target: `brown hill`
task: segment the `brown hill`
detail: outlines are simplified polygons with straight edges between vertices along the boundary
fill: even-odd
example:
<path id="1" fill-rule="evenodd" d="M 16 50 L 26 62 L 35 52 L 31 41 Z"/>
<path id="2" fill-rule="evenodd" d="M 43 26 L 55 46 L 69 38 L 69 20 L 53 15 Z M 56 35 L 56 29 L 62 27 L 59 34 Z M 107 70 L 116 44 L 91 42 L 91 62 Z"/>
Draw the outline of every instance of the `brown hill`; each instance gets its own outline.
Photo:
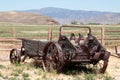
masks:
<path id="1" fill-rule="evenodd" d="M 45 16 L 37 14 L 30 13 L 24 12 L 0 12 L 0 22 L 4 22 L 17 23 L 27 24 L 38 25 L 47 25 L 58 24 L 58 22 L 47 16 Z"/>

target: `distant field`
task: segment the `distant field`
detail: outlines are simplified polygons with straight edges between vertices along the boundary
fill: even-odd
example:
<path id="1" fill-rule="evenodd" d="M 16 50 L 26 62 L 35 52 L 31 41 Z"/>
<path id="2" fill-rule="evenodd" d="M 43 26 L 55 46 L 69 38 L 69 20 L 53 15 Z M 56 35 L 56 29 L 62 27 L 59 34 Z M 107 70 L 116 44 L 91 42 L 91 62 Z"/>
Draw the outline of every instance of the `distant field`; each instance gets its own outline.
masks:
<path id="1" fill-rule="evenodd" d="M 29 25 L 15 24 L 0 24 L 0 34 L 1 32 L 0 37 L 12 37 L 13 35 L 12 36 L 13 28 L 14 28 L 16 33 L 16 37 L 28 37 L 32 36 L 37 37 L 45 35 L 48 35 L 45 33 L 47 33 L 49 28 L 52 28 L 52 30 L 54 34 L 52 35 L 59 35 L 56 33 L 58 33 L 60 25 Z M 101 27 L 105 27 L 105 30 L 120 30 L 120 25 L 114 25 L 116 26 L 112 25 L 114 26 L 104 25 L 91 25 L 93 26 L 89 25 L 87 26 L 90 26 L 92 29 L 92 33 L 96 35 L 99 35 L 100 33 L 100 31 Z M 115 34 L 116 35 L 120 35 L 120 33 L 105 33 L 108 35 Z M 74 29 L 70 29 L 70 28 L 67 30 L 72 30 Z"/>
<path id="2" fill-rule="evenodd" d="M 60 25 L 31 25 L 15 24 L 6 24 L 0 23 L 0 38 L 12 38 L 14 36 L 17 38 L 37 38 L 41 39 L 43 37 L 47 39 L 48 33 L 49 28 L 51 28 L 53 33 L 53 39 L 55 36 L 55 40 L 56 38 L 57 40 L 59 33 L 58 34 Z M 109 31 L 115 30 L 114 31 L 118 30 L 117 31 L 119 30 L 119 32 L 105 32 L 105 38 L 118 38 L 120 39 L 120 25 L 88 25 L 86 26 L 90 26 L 92 30 L 92 34 L 96 36 L 97 38 L 101 38 L 101 27 L 104 27 L 105 31 L 108 30 L 106 31 L 110 30 Z M 108 40 L 110 41 L 106 40 L 105 43 L 105 45 L 117 45 L 119 44 L 120 46 L 120 40 Z M 84 32 L 83 34 L 87 33 L 86 32 L 84 29 L 80 29 L 81 34 L 83 32 Z M 72 28 L 68 28 L 67 30 L 72 30 L 68 32 L 72 32 L 70 33 L 74 32 Z M 13 31 L 15 34 L 16 35 L 13 35 Z M 75 30 L 77 30 L 76 28 Z"/>
<path id="3" fill-rule="evenodd" d="M 45 25 L 20 25 L 16 24 L 18 25 L 11 25 L 13 24 L 9 25 L 11 24 L 6 25 L 8 24 L 2 25 L 0 23 L 0 37 L 13 37 L 13 33 L 12 35 L 14 29 L 15 29 L 16 35 L 16 37 L 36 37 L 47 36 L 46 32 L 47 34 L 48 32 L 49 27 L 53 27 L 51 24 L 51 26 Z M 58 29 L 58 26 L 54 26 L 54 28 L 52 29 L 56 29 L 54 30 Z"/>

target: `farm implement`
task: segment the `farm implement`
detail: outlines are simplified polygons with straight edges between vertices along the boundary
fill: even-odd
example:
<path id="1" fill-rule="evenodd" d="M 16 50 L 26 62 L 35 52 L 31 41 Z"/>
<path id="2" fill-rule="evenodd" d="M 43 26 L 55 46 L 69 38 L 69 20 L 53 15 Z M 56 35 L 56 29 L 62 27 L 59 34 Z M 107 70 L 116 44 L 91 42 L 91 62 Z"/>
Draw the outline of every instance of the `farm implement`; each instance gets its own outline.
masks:
<path id="1" fill-rule="evenodd" d="M 101 72 L 99 73 L 105 73 L 106 69 L 108 65 L 109 55 L 110 57 L 110 52 L 107 51 L 99 42 L 96 37 L 92 35 L 91 30 L 91 28 L 86 26 L 70 26 L 64 25 L 66 26 L 61 26 L 59 32 L 59 37 L 57 41 L 39 41 L 35 40 L 21 39 L 22 41 L 22 45 L 20 50 L 16 49 L 12 49 L 10 52 L 10 59 L 11 63 L 17 63 L 24 62 L 27 57 L 43 61 L 43 64 L 42 64 L 45 68 L 46 71 L 51 72 L 53 70 L 58 71 L 56 72 L 60 72 L 64 69 L 62 68 L 66 65 L 73 64 L 75 65 L 78 64 L 82 65 L 83 64 L 91 64 L 95 65 L 101 61 L 102 59 L 103 63 L 102 66 L 99 71 Z M 88 30 L 87 37 L 83 37 L 81 33 L 79 32 L 76 38 L 76 34 L 72 33 L 68 34 L 71 36 L 67 37 L 67 35 L 63 34 L 63 28 L 76 28 L 81 29 L 79 28 L 84 28 Z M 74 41 L 74 43 L 71 42 Z M 23 57 L 23 58 L 20 57 L 24 56 Z"/>

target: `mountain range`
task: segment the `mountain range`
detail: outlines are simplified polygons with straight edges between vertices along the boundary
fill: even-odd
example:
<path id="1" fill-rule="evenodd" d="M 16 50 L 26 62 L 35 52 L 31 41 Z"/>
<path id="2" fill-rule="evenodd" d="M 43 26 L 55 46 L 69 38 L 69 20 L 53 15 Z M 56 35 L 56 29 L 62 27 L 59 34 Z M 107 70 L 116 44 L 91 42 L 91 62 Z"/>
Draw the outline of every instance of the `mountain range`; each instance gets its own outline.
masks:
<path id="1" fill-rule="evenodd" d="M 77 10 L 73 10 L 61 8 L 47 7 L 48 8 L 37 9 L 29 10 L 25 10 L 21 12 L 28 12 L 40 14 L 48 16 L 54 19 L 60 23 L 63 24 L 69 24 L 73 21 L 77 21 L 78 25 L 80 23 L 88 24 L 86 23 L 93 23 L 108 24 L 116 24 L 120 23 L 120 13 L 108 12 L 92 11 Z"/>

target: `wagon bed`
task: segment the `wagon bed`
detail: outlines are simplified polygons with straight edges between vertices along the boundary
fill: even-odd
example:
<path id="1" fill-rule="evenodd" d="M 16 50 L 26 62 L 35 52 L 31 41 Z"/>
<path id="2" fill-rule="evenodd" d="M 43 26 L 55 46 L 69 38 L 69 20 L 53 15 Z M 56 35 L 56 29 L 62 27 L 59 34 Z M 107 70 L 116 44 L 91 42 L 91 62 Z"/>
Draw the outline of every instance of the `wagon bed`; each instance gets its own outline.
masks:
<path id="1" fill-rule="evenodd" d="M 22 39 L 22 47 L 20 48 L 24 49 L 25 53 L 26 54 L 32 56 L 42 56 L 44 46 L 45 46 L 48 41 L 40 41 L 34 40 Z"/>
<path id="2" fill-rule="evenodd" d="M 91 30 L 91 28 L 86 26 L 61 26 L 59 32 L 59 37 L 57 41 L 40 41 L 34 40 L 22 39 L 21 38 L 22 42 L 21 50 L 16 49 L 12 49 L 10 52 L 10 59 L 11 63 L 16 63 L 16 62 L 20 63 L 20 61 L 24 62 L 27 57 L 32 58 L 36 60 L 41 60 L 44 70 L 51 72 L 53 70 L 58 71 L 56 72 L 61 72 L 63 70 L 64 66 L 70 64 L 72 65 L 84 63 L 87 64 L 91 64 L 95 65 L 100 61 L 102 60 L 103 62 L 100 69 L 99 70 L 100 73 L 105 73 L 106 69 L 108 65 L 109 55 L 110 57 L 110 52 L 108 51 L 101 45 L 96 37 L 92 35 Z M 84 38 L 84 36 L 82 39 L 82 35 L 80 31 L 78 34 L 72 33 L 71 33 L 69 38 L 65 35 L 62 33 L 65 27 L 72 28 L 76 27 L 79 28 L 84 28 L 88 29 L 87 37 Z M 73 41 L 77 44 L 76 45 L 72 44 L 71 41 Z M 83 39 L 83 44 L 82 44 L 79 42 Z M 20 57 L 23 56 L 25 57 Z"/>

